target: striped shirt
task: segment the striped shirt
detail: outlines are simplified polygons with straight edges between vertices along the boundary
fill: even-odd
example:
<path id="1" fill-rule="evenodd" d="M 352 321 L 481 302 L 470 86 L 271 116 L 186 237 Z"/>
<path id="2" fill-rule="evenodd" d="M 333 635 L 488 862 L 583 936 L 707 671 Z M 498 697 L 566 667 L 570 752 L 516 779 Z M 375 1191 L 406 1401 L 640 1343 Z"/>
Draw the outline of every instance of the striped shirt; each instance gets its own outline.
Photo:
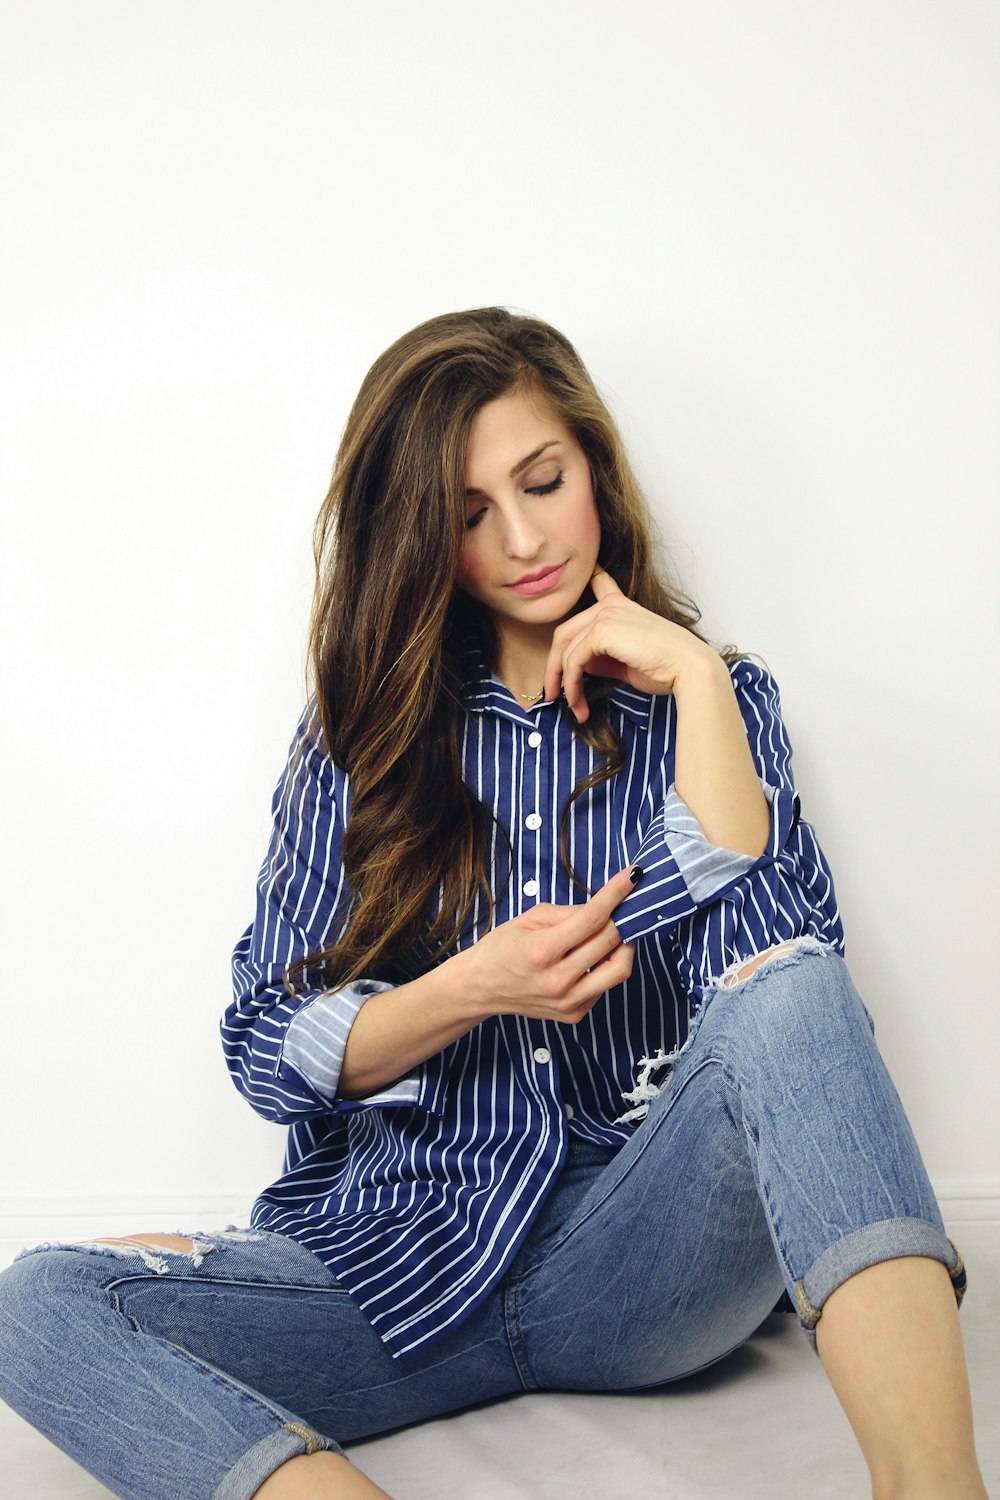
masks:
<path id="1" fill-rule="evenodd" d="M 649 696 L 620 684 L 610 693 L 609 714 L 625 745 L 622 769 L 574 803 L 569 844 L 575 872 L 592 891 L 625 866 L 639 863 L 645 876 L 613 914 L 621 937 L 636 944 L 632 973 L 575 1025 L 504 1014 L 488 1019 L 393 1084 L 364 1099 L 337 1098 L 339 1072 L 351 1024 L 364 1003 L 387 984 L 363 980 L 336 992 L 300 983 L 290 996 L 281 982 L 287 964 L 328 944 L 344 929 L 350 898 L 339 851 L 351 804 L 348 778 L 321 747 L 314 704 L 303 713 L 273 799 L 274 829 L 258 882 L 256 914 L 232 956 L 235 996 L 222 1021 L 223 1049 L 236 1086 L 263 1118 L 290 1126 L 282 1176 L 257 1197 L 250 1222 L 296 1239 L 317 1254 L 351 1294 L 395 1358 L 413 1357 L 460 1323 L 502 1278 L 562 1167 L 569 1133 L 614 1147 L 627 1141 L 656 1091 L 648 1062 L 667 1071 L 688 1040 L 702 1000 L 730 967 L 785 939 L 808 933 L 843 951 L 843 934 L 830 872 L 810 825 L 800 817 L 776 685 L 767 671 L 743 657 L 729 670 L 770 812 L 768 845 L 758 859 L 711 845 L 674 788 L 675 702 L 670 695 Z M 485 667 L 476 644 L 466 650 L 462 737 L 465 781 L 506 830 L 511 848 L 495 830 L 489 853 L 497 925 L 544 901 L 570 905 L 587 898 L 569 879 L 559 857 L 559 817 L 570 791 L 596 766 L 597 754 L 573 732 L 575 722 L 561 698 L 524 709 Z M 485 933 L 485 915 L 477 911 L 455 951 Z"/>

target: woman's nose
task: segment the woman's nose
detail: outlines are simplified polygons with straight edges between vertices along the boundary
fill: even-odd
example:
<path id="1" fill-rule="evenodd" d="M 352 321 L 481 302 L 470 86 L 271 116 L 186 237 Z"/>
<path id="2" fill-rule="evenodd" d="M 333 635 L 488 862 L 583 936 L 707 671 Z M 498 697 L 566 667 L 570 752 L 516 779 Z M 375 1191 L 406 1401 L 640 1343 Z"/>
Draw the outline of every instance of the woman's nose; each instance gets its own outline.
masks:
<path id="1" fill-rule="evenodd" d="M 512 557 L 532 557 L 537 554 L 544 541 L 544 533 L 536 523 L 529 517 L 524 509 L 518 506 L 507 513 L 504 519 L 503 538 L 506 554 Z"/>

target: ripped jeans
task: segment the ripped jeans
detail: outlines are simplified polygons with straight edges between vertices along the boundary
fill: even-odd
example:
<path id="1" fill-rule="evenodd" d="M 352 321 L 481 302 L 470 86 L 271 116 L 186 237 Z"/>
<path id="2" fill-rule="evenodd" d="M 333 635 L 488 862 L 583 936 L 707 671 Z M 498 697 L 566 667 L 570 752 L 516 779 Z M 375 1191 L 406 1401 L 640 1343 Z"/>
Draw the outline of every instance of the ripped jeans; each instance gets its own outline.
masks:
<path id="1" fill-rule="evenodd" d="M 285 1236 L 235 1226 L 223 1235 L 192 1233 L 190 1251 L 93 1242 L 26 1250 L 0 1277 L 0 1396 L 119 1496 L 145 1500 L 247 1500 L 283 1461 L 506 1395 L 537 1389 L 619 1391 L 661 1385 L 717 1361 L 748 1339 L 787 1289 L 810 1341 L 827 1297 L 849 1276 L 877 1262 L 910 1254 L 942 1260 L 961 1300 L 965 1270 L 948 1237 L 906 1117 L 873 1040 L 870 1020 L 838 953 L 803 939 L 732 987 L 719 985 L 700 1012 L 696 1031 L 631 1139 L 619 1149 L 573 1139 L 564 1169 L 502 1280 L 460 1326 L 407 1365 L 394 1361 L 343 1288 L 313 1252 Z"/>

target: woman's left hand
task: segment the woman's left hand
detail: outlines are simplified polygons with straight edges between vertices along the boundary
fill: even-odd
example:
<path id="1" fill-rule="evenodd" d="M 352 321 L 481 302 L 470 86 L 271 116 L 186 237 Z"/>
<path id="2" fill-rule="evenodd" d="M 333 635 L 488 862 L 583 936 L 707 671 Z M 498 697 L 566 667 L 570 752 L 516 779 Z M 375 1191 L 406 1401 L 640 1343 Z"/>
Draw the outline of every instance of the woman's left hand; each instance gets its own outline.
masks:
<path id="1" fill-rule="evenodd" d="M 719 654 L 688 629 L 667 620 L 628 598 L 604 569 L 598 565 L 589 581 L 597 603 L 560 624 L 555 630 L 544 676 L 544 698 L 552 700 L 562 687 L 568 707 L 581 724 L 590 715 L 583 685 L 583 673 L 621 680 L 647 694 L 673 693 L 682 672 L 695 670 L 727 673 Z"/>

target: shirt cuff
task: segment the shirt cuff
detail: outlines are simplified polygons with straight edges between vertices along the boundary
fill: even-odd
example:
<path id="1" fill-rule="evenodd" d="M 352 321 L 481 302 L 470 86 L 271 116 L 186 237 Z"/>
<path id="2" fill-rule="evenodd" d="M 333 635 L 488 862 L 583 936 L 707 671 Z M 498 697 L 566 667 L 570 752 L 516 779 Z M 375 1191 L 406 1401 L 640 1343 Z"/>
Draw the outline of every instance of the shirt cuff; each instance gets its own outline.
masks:
<path id="1" fill-rule="evenodd" d="M 778 860 L 788 844 L 800 821 L 800 798 L 791 789 L 773 786 L 761 777 L 760 786 L 769 805 L 770 820 L 767 843 L 760 856 L 756 857 L 710 844 L 694 814 L 671 785 L 664 807 L 664 840 L 692 898 L 699 907 L 707 904 L 741 880 L 750 870 L 771 864 Z"/>
<path id="2" fill-rule="evenodd" d="M 718 891 L 740 879 L 757 863 L 756 857 L 709 843 L 697 818 L 672 785 L 664 803 L 664 839 L 693 900 L 700 905 L 710 900 Z M 762 788 L 770 805 L 773 801 L 774 789 L 762 782 Z"/>
<path id="3" fill-rule="evenodd" d="M 280 1061 L 293 1067 L 321 1098 L 329 1101 L 332 1110 L 353 1110 L 381 1104 L 407 1105 L 420 1103 L 423 1082 L 420 1068 L 406 1075 L 389 1086 L 363 1098 L 337 1099 L 337 1089 L 349 1032 L 360 1009 L 370 997 L 394 987 L 387 982 L 361 979 L 339 990 L 320 993 L 297 1012 L 287 1026 Z"/>

